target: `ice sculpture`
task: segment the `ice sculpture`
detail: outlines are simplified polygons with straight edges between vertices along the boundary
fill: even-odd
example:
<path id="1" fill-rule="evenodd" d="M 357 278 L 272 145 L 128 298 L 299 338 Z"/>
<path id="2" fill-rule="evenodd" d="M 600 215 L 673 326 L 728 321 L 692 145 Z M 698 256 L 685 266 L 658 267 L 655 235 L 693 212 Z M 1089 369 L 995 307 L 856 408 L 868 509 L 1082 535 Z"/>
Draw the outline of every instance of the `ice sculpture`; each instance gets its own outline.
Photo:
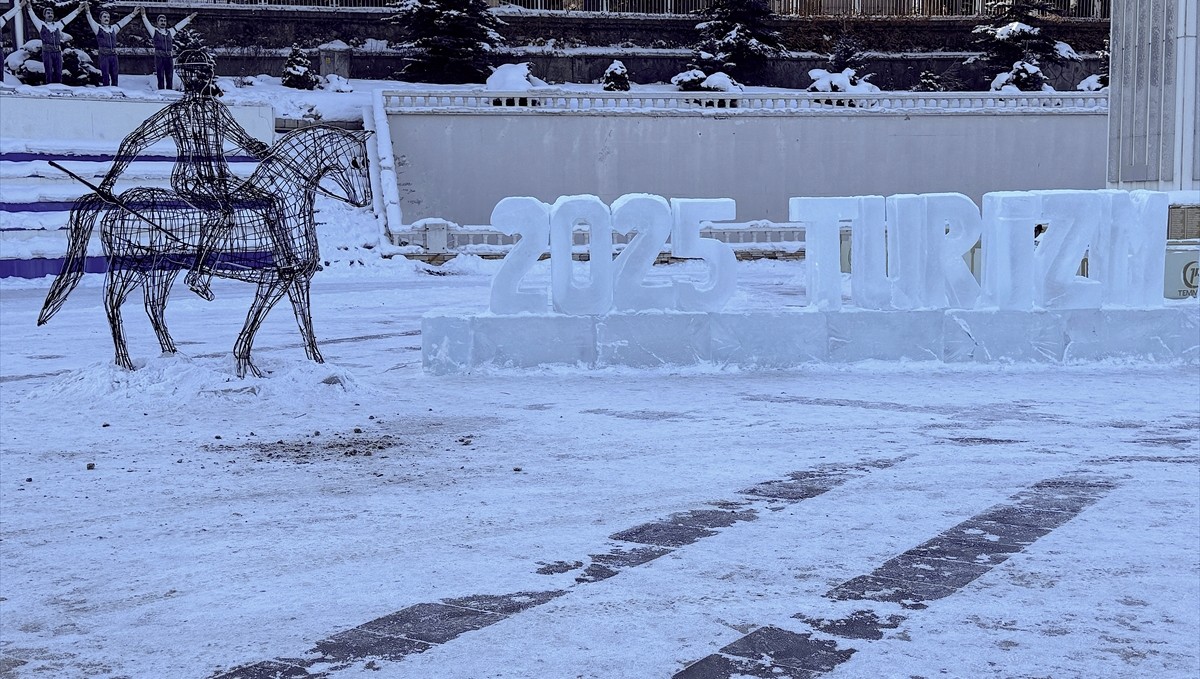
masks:
<path id="1" fill-rule="evenodd" d="M 805 224 L 805 260 L 807 264 L 807 280 L 809 304 L 823 311 L 836 311 L 842 307 L 841 290 L 840 240 L 841 221 L 846 220 L 858 220 L 860 216 L 860 201 L 856 198 L 791 198 L 789 202 L 789 220 Z"/>
<path id="2" fill-rule="evenodd" d="M 892 285 L 887 268 L 887 229 L 884 198 L 880 196 L 864 196 L 853 199 L 859 202 L 857 216 L 851 230 L 851 285 L 853 299 L 858 306 L 869 309 L 888 309 L 892 307 Z"/>
<path id="3" fill-rule="evenodd" d="M 550 239 L 553 303 L 557 311 L 568 314 L 606 314 L 612 306 L 613 294 L 612 230 L 610 208 L 597 197 L 592 195 L 560 196 L 550 210 Z M 589 255 L 586 280 L 579 280 L 572 256 L 574 233 L 578 229 L 588 233 Z"/>
<path id="4" fill-rule="evenodd" d="M 672 230 L 672 210 L 670 204 L 660 196 L 645 194 L 627 194 L 614 201 L 611 208 L 613 230 L 624 235 L 634 230 L 635 235 L 614 262 L 614 282 L 613 299 L 614 307 L 619 310 L 668 309 L 676 307 L 676 286 L 672 284 L 649 284 L 645 280 Z"/>
<path id="5" fill-rule="evenodd" d="M 1104 305 L 1146 308 L 1162 307 L 1163 299 L 1161 285 L 1164 275 L 1165 260 L 1162 254 L 1166 249 L 1167 230 L 1164 226 L 1168 217 L 1168 197 L 1166 193 L 1143 191 L 1128 192 L 1115 190 L 1099 192 L 1103 199 L 1102 214 L 1093 247 L 1089 251 L 1089 272 L 1102 282 L 1102 301 Z"/>
<path id="6" fill-rule="evenodd" d="M 1034 270 L 1033 264 L 1035 247 L 1034 232 L 1040 216 L 1041 200 L 1039 196 L 1025 192 L 993 192 L 984 195 L 983 222 L 981 240 L 983 305 L 1012 310 L 1028 310 L 1032 308 L 1034 296 L 1033 284 Z"/>
<path id="7" fill-rule="evenodd" d="M 704 222 L 733 220 L 736 215 L 736 202 L 730 198 L 704 199 L 672 198 L 670 202 L 673 214 L 672 239 L 672 255 L 679 258 L 691 258 L 703 260 L 708 272 L 707 281 L 699 285 L 689 281 L 675 281 L 678 309 L 686 311 L 720 311 L 736 289 L 736 257 L 728 245 L 715 239 L 701 237 L 700 232 Z"/>
<path id="8" fill-rule="evenodd" d="M 889 273 L 894 286 L 893 298 L 896 307 L 903 309 L 932 308 L 973 308 L 979 296 L 979 286 L 963 257 L 978 242 L 982 227 L 980 212 L 972 200 L 963 194 L 945 193 L 916 195 L 895 195 L 887 198 Z"/>
<path id="9" fill-rule="evenodd" d="M 982 214 L 968 197 L 954 193 L 833 198 L 790 198 L 790 220 L 805 224 L 809 304 L 821 311 L 836 311 L 842 307 L 841 231 L 849 222 L 853 257 L 851 278 L 854 302 L 861 308 L 906 310 L 992 308 L 1021 311 L 1033 309 L 1094 309 L 1104 305 L 1148 308 L 1161 306 L 1168 195 L 1159 192 L 1087 191 L 989 192 Z M 505 198 L 496 207 L 491 221 L 498 231 L 521 235 L 493 283 L 491 310 L 498 314 L 545 311 L 546 291 L 520 286 L 524 277 L 548 247 L 552 255 L 550 300 L 556 312 L 579 315 L 600 315 L 615 310 L 665 309 L 706 312 L 720 311 L 736 288 L 736 259 L 730 246 L 700 234 L 708 222 L 734 219 L 736 208 L 733 199 L 668 199 L 639 192 L 620 197 L 609 207 L 595 195 L 562 196 L 551 207 L 531 197 Z M 650 283 L 651 267 L 668 242 L 673 256 L 703 262 L 703 279 Z M 589 261 L 586 267 L 572 262 L 575 233 L 587 230 Z M 977 282 L 965 258 L 980 242 L 983 285 Z M 635 235 L 617 259 L 612 259 L 612 231 Z M 1078 273 L 1085 256 L 1089 265 L 1085 276 Z"/>
<path id="10" fill-rule="evenodd" d="M 1036 306 L 1048 309 L 1098 309 L 1101 302 L 1101 286 L 1099 282 L 1076 274 L 1094 238 L 1101 216 L 1104 200 L 1100 194 L 1092 191 L 1040 191 L 1041 205 L 1039 223 L 1045 228 L 1034 254 L 1034 302 Z"/>
<path id="11" fill-rule="evenodd" d="M 508 197 L 501 200 L 493 210 L 490 222 L 493 228 L 507 235 L 520 234 L 521 238 L 516 243 L 505 258 L 502 267 L 493 280 L 490 296 L 490 310 L 496 314 L 512 314 L 524 312 L 543 313 L 548 309 L 549 296 L 545 288 L 520 288 L 521 280 L 546 251 L 549 245 L 550 221 L 550 206 L 534 197 Z"/>
<path id="12" fill-rule="evenodd" d="M 966 195 L 954 193 L 926 194 L 927 217 L 933 224 L 939 234 L 943 234 L 939 250 L 941 271 L 948 307 L 968 309 L 974 308 L 980 295 L 980 286 L 964 258 L 980 240 L 982 229 L 982 219 L 978 206 Z"/>
<path id="13" fill-rule="evenodd" d="M 889 274 L 894 286 L 893 302 L 897 309 L 945 308 L 947 302 L 940 267 L 940 258 L 944 229 L 928 217 L 925 195 L 901 194 L 889 196 L 886 200 L 888 231 Z"/>

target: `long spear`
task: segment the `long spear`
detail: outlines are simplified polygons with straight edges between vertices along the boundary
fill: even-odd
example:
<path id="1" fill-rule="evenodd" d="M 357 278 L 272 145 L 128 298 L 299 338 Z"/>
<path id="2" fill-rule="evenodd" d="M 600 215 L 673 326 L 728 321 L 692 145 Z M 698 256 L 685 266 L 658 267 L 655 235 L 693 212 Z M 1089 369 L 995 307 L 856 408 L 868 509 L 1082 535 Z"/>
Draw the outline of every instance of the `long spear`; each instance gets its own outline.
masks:
<path id="1" fill-rule="evenodd" d="M 152 226 L 179 244 L 188 245 L 186 242 L 127 204 L 110 191 L 103 189 L 51 159 L 48 164 L 53 167 L 65 173 L 72 178 L 86 186 L 107 202 L 113 204 Z"/>
<path id="2" fill-rule="evenodd" d="M 66 174 L 95 192 L 102 199 L 122 209 L 156 229 L 168 238 L 185 247 L 192 247 L 194 246 L 133 208 L 109 191 L 102 189 L 91 182 L 54 161 L 48 161 L 48 164 Z M 248 270 L 254 268 L 248 266 L 227 262 L 229 266 Z"/>

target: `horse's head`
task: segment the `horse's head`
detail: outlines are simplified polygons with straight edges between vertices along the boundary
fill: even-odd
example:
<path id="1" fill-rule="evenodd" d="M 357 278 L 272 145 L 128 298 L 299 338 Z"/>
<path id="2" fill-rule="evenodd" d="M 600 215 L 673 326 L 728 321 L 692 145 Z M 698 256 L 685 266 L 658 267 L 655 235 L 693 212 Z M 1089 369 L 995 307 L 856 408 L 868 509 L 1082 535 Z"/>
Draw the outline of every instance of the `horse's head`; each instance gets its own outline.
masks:
<path id="1" fill-rule="evenodd" d="M 362 207 L 371 203 L 372 197 L 366 141 L 374 132 L 358 130 L 356 131 L 344 131 L 346 142 L 326 175 L 341 189 L 341 197 L 348 203 L 357 207 Z"/>
<path id="2" fill-rule="evenodd" d="M 306 180 L 310 188 L 320 185 L 321 192 L 360 208 L 370 204 L 372 197 L 366 141 L 374 132 L 359 130 L 346 130 L 326 125 L 315 125 L 293 131 L 284 136 L 273 148 L 271 156 L 264 164 L 272 167 L 274 172 Z"/>

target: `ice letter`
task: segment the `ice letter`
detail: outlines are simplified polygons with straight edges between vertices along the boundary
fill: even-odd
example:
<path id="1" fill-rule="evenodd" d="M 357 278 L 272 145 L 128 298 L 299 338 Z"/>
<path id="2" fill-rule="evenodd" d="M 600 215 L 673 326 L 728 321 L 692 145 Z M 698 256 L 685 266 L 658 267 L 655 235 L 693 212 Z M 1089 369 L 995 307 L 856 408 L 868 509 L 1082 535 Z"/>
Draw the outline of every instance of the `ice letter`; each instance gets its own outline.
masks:
<path id="1" fill-rule="evenodd" d="M 895 287 L 894 298 L 895 306 L 900 309 L 943 308 L 947 307 L 941 262 L 941 251 L 945 233 L 944 226 L 935 222 L 928 213 L 928 204 L 924 195 L 902 194 L 886 198 L 888 234 L 889 272 Z"/>
<path id="2" fill-rule="evenodd" d="M 859 219 L 860 202 L 858 198 L 793 198 L 789 202 L 789 221 L 805 223 L 805 257 L 809 303 L 824 311 L 835 311 L 841 309 L 840 221 Z"/>
<path id="3" fill-rule="evenodd" d="M 728 245 L 715 239 L 700 237 L 700 231 L 705 221 L 729 221 L 736 217 L 736 202 L 732 199 L 688 199 L 672 198 L 670 202 L 673 214 L 672 253 L 674 257 L 702 259 L 708 268 L 708 281 L 703 285 L 698 286 L 688 281 L 675 281 L 675 287 L 679 310 L 719 312 L 735 291 L 736 283 L 736 257 Z"/>
<path id="4" fill-rule="evenodd" d="M 590 195 L 559 197 L 551 208 L 550 231 L 552 294 L 555 309 L 561 313 L 583 315 L 608 313 L 612 305 L 612 234 L 609 208 L 598 197 Z M 588 234 L 589 250 L 588 276 L 586 281 L 577 281 L 572 256 L 574 233 L 577 229 L 586 230 Z"/>
<path id="5" fill-rule="evenodd" d="M 1033 263 L 1035 246 L 1034 232 L 1040 212 L 1041 197 L 1028 192 L 995 192 L 985 194 L 983 206 L 983 227 L 981 239 L 983 305 L 1009 310 L 1030 310 L 1033 302 Z"/>
<path id="6" fill-rule="evenodd" d="M 663 197 L 645 194 L 629 194 L 619 197 L 611 206 L 613 229 L 621 234 L 636 230 L 636 235 L 614 261 L 614 307 L 619 310 L 660 309 L 675 309 L 675 290 L 672 284 L 646 284 L 645 279 L 671 233 L 672 215 L 670 204 Z"/>
<path id="7" fill-rule="evenodd" d="M 1094 246 L 1089 253 L 1089 272 L 1102 282 L 1103 304 L 1142 308 L 1155 308 L 1163 305 L 1162 282 L 1164 275 L 1168 211 L 1168 196 L 1164 193 L 1138 190 L 1131 193 L 1123 191 L 1106 191 L 1101 193 L 1107 200 L 1107 209 L 1102 219 Z"/>
<path id="8" fill-rule="evenodd" d="M 502 266 L 492 282 L 490 308 L 494 314 L 511 314 L 523 312 L 543 313 L 547 311 L 549 298 L 546 289 L 519 289 L 520 281 L 546 250 L 549 244 L 550 206 L 535 198 L 529 197 L 508 197 L 501 200 L 492 211 L 491 226 L 504 234 L 517 234 L 521 236 L 504 259 Z"/>
<path id="9" fill-rule="evenodd" d="M 945 295 L 949 306 L 953 308 L 970 309 L 974 308 L 980 294 L 980 286 L 963 257 L 979 242 L 982 230 L 982 220 L 978 206 L 967 196 L 954 193 L 926 194 L 928 217 L 940 232 L 944 229 L 944 237 L 940 239 L 940 267 L 945 286 Z"/>
<path id="10" fill-rule="evenodd" d="M 869 309 L 887 309 L 892 307 L 892 283 L 888 276 L 887 265 L 887 230 L 884 199 L 880 196 L 865 196 L 856 198 L 859 202 L 858 217 L 851 226 L 851 274 L 852 296 L 857 306 Z"/>
<path id="11" fill-rule="evenodd" d="M 1114 218 L 1129 222 L 1135 231 L 1130 240 L 1133 246 L 1130 267 L 1132 273 L 1130 287 L 1137 296 L 1130 305 L 1142 308 L 1154 308 L 1163 306 L 1163 284 L 1165 277 L 1165 258 L 1169 209 L 1168 193 L 1139 190 L 1131 192 L 1129 203 L 1122 204 L 1121 209 L 1114 212 Z"/>
<path id="12" fill-rule="evenodd" d="M 1041 198 L 1041 218 L 1037 221 L 1046 228 L 1035 251 L 1034 262 L 1034 279 L 1035 305 L 1049 309 L 1098 309 L 1101 301 L 1100 283 L 1076 274 L 1094 238 L 1105 198 L 1093 191 L 1038 191 Z"/>

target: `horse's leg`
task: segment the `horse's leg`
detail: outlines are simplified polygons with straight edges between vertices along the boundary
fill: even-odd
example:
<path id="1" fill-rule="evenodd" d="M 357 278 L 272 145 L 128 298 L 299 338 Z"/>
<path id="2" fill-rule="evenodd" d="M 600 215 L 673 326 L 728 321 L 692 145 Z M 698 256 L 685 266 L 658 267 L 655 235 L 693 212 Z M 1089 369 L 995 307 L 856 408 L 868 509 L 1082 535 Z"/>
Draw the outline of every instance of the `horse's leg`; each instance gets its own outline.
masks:
<path id="1" fill-rule="evenodd" d="M 251 362 L 250 355 L 253 342 L 256 334 L 265 317 L 286 291 L 290 281 L 282 281 L 274 277 L 259 282 L 255 298 L 248 313 L 244 326 L 237 339 L 234 346 L 234 355 L 237 361 L 237 374 L 239 378 L 245 377 L 247 369 L 256 377 L 262 377 L 261 373 Z"/>
<path id="2" fill-rule="evenodd" d="M 145 309 L 158 338 L 163 353 L 172 354 L 176 353 L 177 349 L 171 337 L 165 321 L 165 309 L 172 284 L 180 271 L 173 268 L 155 268 L 149 275 L 143 286 Z"/>
<path id="3" fill-rule="evenodd" d="M 307 357 L 317 363 L 324 363 L 324 360 L 317 346 L 311 315 L 310 290 L 311 277 L 303 276 L 298 276 L 286 290 L 292 305 L 304 343 Z"/>
<path id="4" fill-rule="evenodd" d="M 105 291 L 105 307 L 113 338 L 115 350 L 115 363 L 120 366 L 132 371 L 134 367 L 128 353 L 120 312 L 120 308 L 131 290 L 139 281 L 140 273 L 129 269 L 109 270 L 106 278 Z"/>

